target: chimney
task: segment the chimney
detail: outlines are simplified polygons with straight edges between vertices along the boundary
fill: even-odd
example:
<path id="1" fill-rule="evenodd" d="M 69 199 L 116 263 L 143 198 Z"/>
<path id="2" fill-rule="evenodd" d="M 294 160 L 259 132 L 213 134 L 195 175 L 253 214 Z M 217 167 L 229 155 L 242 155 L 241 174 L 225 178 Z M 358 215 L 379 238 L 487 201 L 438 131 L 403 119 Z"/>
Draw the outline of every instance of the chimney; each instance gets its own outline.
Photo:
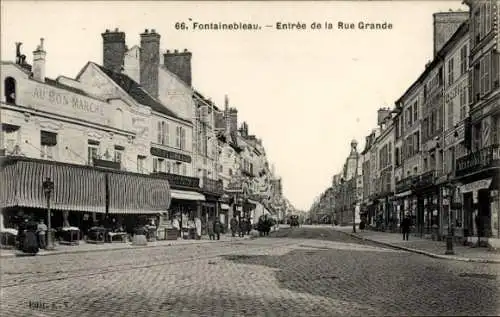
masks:
<path id="1" fill-rule="evenodd" d="M 390 115 L 391 110 L 388 108 L 380 108 L 377 112 L 377 125 L 381 126 L 384 122 L 386 117 Z"/>
<path id="2" fill-rule="evenodd" d="M 33 61 L 33 79 L 37 80 L 38 81 L 45 82 L 46 59 L 46 52 L 45 52 L 43 44 L 44 40 L 42 37 L 40 40 L 40 45 L 37 46 L 37 48 L 33 53 L 34 60 Z"/>
<path id="3" fill-rule="evenodd" d="M 434 57 L 440 50 L 457 30 L 461 24 L 467 20 L 469 16 L 469 12 L 465 11 L 451 11 L 447 12 L 439 12 L 433 14 L 434 50 Z"/>
<path id="4" fill-rule="evenodd" d="M 225 106 L 224 110 L 225 128 L 225 134 L 226 138 L 228 138 L 231 132 L 230 126 L 231 128 L 231 122 L 229 112 L 229 100 L 227 95 L 225 95 Z"/>
<path id="5" fill-rule="evenodd" d="M 125 38 L 125 32 L 120 32 L 118 28 L 113 31 L 108 30 L 110 29 L 106 29 L 105 33 L 101 33 L 103 40 L 103 67 L 118 73 L 122 71 L 123 64 L 126 51 Z"/>
<path id="6" fill-rule="evenodd" d="M 167 50 L 164 56 L 164 64 L 167 69 L 176 75 L 189 86 L 192 86 L 192 78 L 191 63 L 192 53 L 186 49 L 182 52 L 177 51 L 179 50 L 174 50 L 174 52 Z"/>
<path id="7" fill-rule="evenodd" d="M 238 119 L 237 121 L 238 114 L 238 110 L 235 108 L 230 108 L 229 111 L 229 118 L 230 124 L 229 128 L 231 133 L 233 133 L 237 132 L 238 126 Z"/>
<path id="8" fill-rule="evenodd" d="M 147 28 L 144 33 L 140 34 L 141 39 L 140 42 L 141 49 L 140 56 L 140 83 L 143 88 L 154 97 L 158 98 L 158 80 L 160 57 L 160 36 L 153 28 L 150 33 Z"/>

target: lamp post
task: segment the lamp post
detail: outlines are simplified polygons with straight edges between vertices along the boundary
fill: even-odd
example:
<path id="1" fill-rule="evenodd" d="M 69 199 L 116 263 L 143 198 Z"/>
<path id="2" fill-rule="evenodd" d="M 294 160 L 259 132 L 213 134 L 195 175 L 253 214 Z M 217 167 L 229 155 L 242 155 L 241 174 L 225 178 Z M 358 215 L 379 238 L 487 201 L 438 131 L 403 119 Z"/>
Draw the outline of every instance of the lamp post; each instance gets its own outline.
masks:
<path id="1" fill-rule="evenodd" d="M 49 178 L 51 177 L 47 177 L 45 181 L 43 183 L 43 188 L 44 192 L 47 202 L 47 226 L 48 230 L 47 234 L 47 249 L 50 250 L 54 248 L 52 239 L 51 224 L 51 215 L 50 202 L 51 194 L 54 188 L 54 182 Z"/>
<path id="2" fill-rule="evenodd" d="M 356 225 L 355 221 L 356 217 L 356 210 L 358 194 L 357 191 L 358 190 L 357 185 L 358 174 L 359 154 L 354 146 L 354 150 L 356 150 L 356 162 L 354 180 L 354 184 L 353 193 L 354 197 L 353 208 L 353 233 L 356 233 Z"/>
<path id="3" fill-rule="evenodd" d="M 449 204 L 448 225 L 448 233 L 446 237 L 446 249 L 445 254 L 448 255 L 454 255 L 453 242 L 453 237 L 454 233 L 453 226 L 453 219 L 452 219 L 454 207 L 454 199 L 456 186 L 454 184 L 450 184 L 448 188 L 447 189 L 449 200 Z"/>

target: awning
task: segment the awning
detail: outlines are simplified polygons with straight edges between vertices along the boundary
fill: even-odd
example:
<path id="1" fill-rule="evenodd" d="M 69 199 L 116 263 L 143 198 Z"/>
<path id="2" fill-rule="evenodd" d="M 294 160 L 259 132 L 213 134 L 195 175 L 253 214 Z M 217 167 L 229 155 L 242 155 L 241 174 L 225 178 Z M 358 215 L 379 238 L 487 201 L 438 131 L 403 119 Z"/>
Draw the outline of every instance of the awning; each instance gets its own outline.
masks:
<path id="1" fill-rule="evenodd" d="M 162 178 L 158 178 L 146 175 L 127 173 L 111 172 L 107 174 L 109 190 L 109 213 L 122 214 L 156 214 L 167 211 L 170 206 L 171 198 L 170 186 L 167 179 Z"/>
<path id="2" fill-rule="evenodd" d="M 489 179 L 484 179 L 473 182 L 460 186 L 460 193 L 476 192 L 482 189 L 487 189 L 491 186 L 492 178 L 487 178 Z"/>
<path id="3" fill-rule="evenodd" d="M 172 190 L 171 191 L 172 199 L 186 200 L 205 201 L 205 196 L 202 194 L 192 191 Z"/>
<path id="4" fill-rule="evenodd" d="M 395 194 L 394 196 L 399 198 L 408 196 L 412 194 L 412 191 L 410 190 L 405 191 L 400 193 Z"/>
<path id="5" fill-rule="evenodd" d="M 230 208 L 230 206 L 226 204 L 222 204 L 221 203 L 220 208 L 224 210 L 229 210 Z"/>
<path id="6" fill-rule="evenodd" d="M 55 183 L 51 197 L 51 208 L 55 210 L 65 210 L 95 212 L 105 212 L 105 174 L 88 166 L 79 166 L 48 161 L 22 158 L 5 159 L 0 170 L 0 208 L 17 206 L 39 208 L 46 208 L 47 204 L 43 188 L 43 183 L 48 176 Z"/>

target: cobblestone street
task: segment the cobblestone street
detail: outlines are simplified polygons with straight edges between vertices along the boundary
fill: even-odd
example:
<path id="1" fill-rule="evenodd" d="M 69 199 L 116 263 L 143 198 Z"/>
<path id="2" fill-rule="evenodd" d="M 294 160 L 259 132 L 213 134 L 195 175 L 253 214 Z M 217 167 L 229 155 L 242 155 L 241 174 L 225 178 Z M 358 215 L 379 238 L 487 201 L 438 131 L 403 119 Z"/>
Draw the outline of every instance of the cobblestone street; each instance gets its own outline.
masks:
<path id="1" fill-rule="evenodd" d="M 3 258 L 1 269 L 1 316 L 278 316 L 393 315 L 499 315 L 499 265 L 439 260 L 416 254 L 385 248 L 355 239 L 327 228 L 296 228 L 280 230 L 267 238 L 181 245 L 164 248 L 151 248 L 29 257 Z"/>

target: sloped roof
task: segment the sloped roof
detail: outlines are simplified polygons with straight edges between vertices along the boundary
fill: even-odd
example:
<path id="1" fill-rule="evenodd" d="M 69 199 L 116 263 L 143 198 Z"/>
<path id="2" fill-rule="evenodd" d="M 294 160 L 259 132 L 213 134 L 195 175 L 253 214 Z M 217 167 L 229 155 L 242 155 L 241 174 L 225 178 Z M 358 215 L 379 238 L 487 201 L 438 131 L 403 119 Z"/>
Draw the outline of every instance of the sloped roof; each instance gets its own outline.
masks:
<path id="1" fill-rule="evenodd" d="M 124 74 L 115 72 L 111 70 L 105 68 L 100 65 L 97 65 L 102 71 L 118 85 L 124 90 L 137 102 L 143 105 L 151 107 L 155 111 L 166 115 L 187 122 L 191 121 L 181 118 L 176 114 L 146 92 L 142 87 L 142 86 L 126 75 Z"/>

